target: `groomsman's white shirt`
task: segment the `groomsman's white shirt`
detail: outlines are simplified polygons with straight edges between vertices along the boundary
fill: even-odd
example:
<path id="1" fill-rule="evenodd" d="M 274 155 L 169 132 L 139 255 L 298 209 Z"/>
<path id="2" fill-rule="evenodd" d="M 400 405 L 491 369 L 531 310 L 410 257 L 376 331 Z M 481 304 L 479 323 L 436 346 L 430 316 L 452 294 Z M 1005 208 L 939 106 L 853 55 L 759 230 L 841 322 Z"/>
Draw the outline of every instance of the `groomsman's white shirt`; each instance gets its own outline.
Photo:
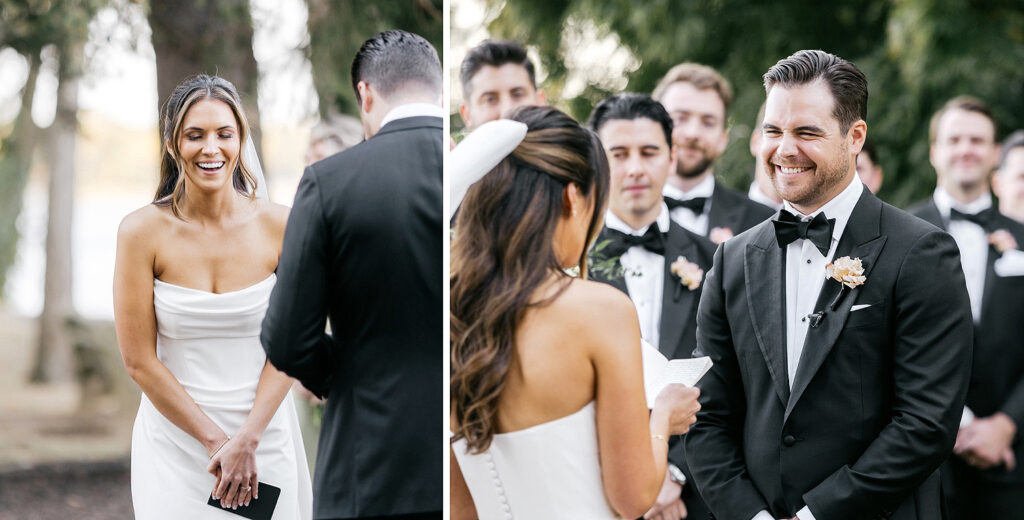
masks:
<path id="1" fill-rule="evenodd" d="M 748 191 L 748 198 L 753 201 L 757 202 L 776 210 L 780 209 L 782 207 L 782 203 L 776 202 L 764 193 L 760 188 L 756 181 L 752 182 Z"/>
<path id="2" fill-rule="evenodd" d="M 950 212 L 951 208 L 967 214 L 974 214 L 992 207 L 992 196 L 987 193 L 967 204 L 960 203 L 939 186 L 934 193 L 934 202 L 942 218 L 948 222 L 948 231 L 959 247 L 962 266 L 966 280 L 974 323 L 978 325 L 980 321 L 989 249 L 988 234 L 981 226 L 967 220 L 950 220 Z"/>
<path id="3" fill-rule="evenodd" d="M 439 105 L 427 103 L 409 103 L 396 106 L 387 113 L 381 121 L 381 129 L 388 123 L 395 120 L 405 118 L 423 116 L 445 117 L 445 110 Z"/>
<path id="4" fill-rule="evenodd" d="M 786 200 L 782 208 L 805 220 L 824 212 L 826 217 L 835 219 L 829 253 L 824 257 L 810 240 L 798 239 L 788 245 L 786 252 L 786 316 L 787 360 L 789 384 L 792 389 L 809 324 L 807 315 L 821 309 L 814 309 L 820 291 L 826 279 L 825 267 L 831 260 L 852 212 L 864 189 L 863 184 L 855 174 L 852 181 L 841 193 L 817 210 L 807 215 L 800 213 Z M 817 520 L 805 505 L 797 514 L 799 520 Z M 763 509 L 751 520 L 773 520 L 773 516 Z"/>
<path id="5" fill-rule="evenodd" d="M 698 215 L 686 208 L 679 207 L 671 210 L 671 218 L 681 226 L 692 232 L 702 236 L 707 236 L 708 232 L 710 205 L 715 186 L 715 179 L 713 175 L 708 175 L 705 179 L 688 191 L 684 192 L 668 183 L 663 187 L 663 195 L 679 200 L 687 200 L 698 197 L 707 197 L 703 213 Z"/>
<path id="6" fill-rule="evenodd" d="M 640 246 L 633 246 L 620 256 L 619 261 L 623 268 L 623 274 L 630 297 L 636 309 L 643 339 L 657 348 L 659 347 L 661 318 L 664 284 L 665 258 Z M 606 214 L 605 224 L 608 228 L 632 235 L 641 236 L 645 234 L 649 226 L 636 231 L 609 210 Z M 653 225 L 657 225 L 660 232 L 667 233 L 670 225 L 670 220 L 668 208 L 663 201 L 658 218 Z"/>

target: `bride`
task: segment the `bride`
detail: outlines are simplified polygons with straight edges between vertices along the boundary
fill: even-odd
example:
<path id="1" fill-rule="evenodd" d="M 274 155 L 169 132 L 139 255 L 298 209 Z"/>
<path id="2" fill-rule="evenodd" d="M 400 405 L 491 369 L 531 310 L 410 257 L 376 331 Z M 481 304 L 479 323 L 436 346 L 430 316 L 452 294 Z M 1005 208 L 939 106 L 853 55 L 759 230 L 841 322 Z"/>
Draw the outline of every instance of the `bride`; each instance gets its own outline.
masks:
<path id="1" fill-rule="evenodd" d="M 510 116 L 528 128 L 521 143 L 467 191 L 457 217 L 451 264 L 451 299 L 452 519 L 635 518 L 649 510 L 665 477 L 668 435 L 685 433 L 696 418 L 698 390 L 670 384 L 657 398 L 653 411 L 648 415 L 642 379 L 640 332 L 635 310 L 627 297 L 610 286 L 585 280 L 587 247 L 601 227 L 610 179 L 603 149 L 595 136 L 566 115 L 551 107 L 524 107 Z M 573 279 L 562 270 L 578 265 L 583 276 Z"/>
<path id="2" fill-rule="evenodd" d="M 222 78 L 198 75 L 179 84 L 166 103 L 161 123 L 163 138 L 160 184 L 153 203 L 126 216 L 119 227 L 114 286 L 115 321 L 118 341 L 128 373 L 143 391 L 132 439 L 131 476 L 133 503 L 137 519 L 238 518 L 206 503 L 211 495 L 227 508 L 244 508 L 271 488 L 259 489 L 262 482 L 281 489 L 273 519 L 310 519 L 312 495 L 309 475 L 292 400 L 284 400 L 292 381 L 268 363 L 257 337 L 273 284 L 288 210 L 255 195 L 261 175 L 254 151 L 241 160 L 243 142 L 251 149 L 248 126 L 235 87 Z"/>

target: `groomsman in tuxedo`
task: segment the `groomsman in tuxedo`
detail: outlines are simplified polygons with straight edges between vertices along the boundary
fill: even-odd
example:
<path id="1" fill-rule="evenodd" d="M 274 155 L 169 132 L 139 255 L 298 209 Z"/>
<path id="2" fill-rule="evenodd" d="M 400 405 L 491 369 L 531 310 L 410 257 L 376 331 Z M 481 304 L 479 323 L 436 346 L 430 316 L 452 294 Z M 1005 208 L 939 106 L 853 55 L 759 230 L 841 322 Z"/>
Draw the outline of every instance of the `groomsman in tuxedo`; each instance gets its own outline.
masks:
<path id="1" fill-rule="evenodd" d="M 1000 164 L 996 174 L 993 178 L 993 191 L 999 199 L 999 209 L 1001 213 L 1019 222 L 1024 223 L 1024 129 L 1013 132 L 1004 140 L 1000 148 Z"/>
<path id="2" fill-rule="evenodd" d="M 260 338 L 271 362 L 326 402 L 314 480 L 314 519 L 440 519 L 442 514 L 443 344 L 442 148 L 441 65 L 434 47 L 419 35 L 394 30 L 381 33 L 363 43 L 352 65 L 352 77 L 366 141 L 309 166 L 302 177 L 287 226 L 274 288 Z M 328 317 L 334 336 L 323 333 Z"/>
<path id="3" fill-rule="evenodd" d="M 785 204 L 776 217 L 721 245 L 705 280 L 698 313 L 698 355 L 709 355 L 715 364 L 700 382 L 702 411 L 684 441 L 687 459 L 700 493 L 716 517 L 723 520 L 776 519 L 859 520 L 881 518 L 927 520 L 942 518 L 938 468 L 952 451 L 968 381 L 972 341 L 971 310 L 956 244 L 947 233 L 875 198 L 855 173 L 855 161 L 866 135 L 867 79 L 855 65 L 823 51 L 801 51 L 776 63 L 764 76 L 767 95 L 760 159 Z"/>
<path id="4" fill-rule="evenodd" d="M 740 192 L 729 189 L 716 182 L 714 174 L 714 164 L 724 151 L 728 142 L 726 121 L 728 109 L 732 99 L 732 90 L 727 80 L 712 68 L 694 63 L 683 63 L 673 67 L 660 81 L 651 96 L 665 106 L 673 121 L 673 141 L 677 153 L 675 175 L 670 176 L 664 190 L 665 201 L 670 208 L 672 219 L 692 232 L 708 237 L 715 243 L 719 243 L 752 227 L 773 215 L 772 209 L 750 200 Z"/>
<path id="5" fill-rule="evenodd" d="M 608 158 L 611 174 L 609 205 L 603 228 L 597 240 L 600 249 L 591 255 L 591 278 L 615 286 L 630 296 L 637 310 L 642 336 L 668 358 L 690 358 L 696 343 L 696 313 L 703 273 L 710 268 L 715 246 L 708 240 L 672 222 L 668 208 L 662 198 L 662 189 L 671 171 L 674 150 L 671 144 L 672 122 L 664 107 L 645 94 L 624 93 L 605 99 L 593 110 L 589 125 L 599 134 Z M 670 441 L 669 468 L 655 506 L 645 516 L 649 518 L 707 518 L 707 510 L 692 484 L 687 484 L 689 477 L 680 436 Z"/>
<path id="6" fill-rule="evenodd" d="M 964 414 L 956 441 L 955 454 L 944 468 L 944 481 L 954 519 L 994 518 L 1007 519 L 1024 519 L 1024 443 L 1020 442 L 1019 427 L 1024 419 L 1024 304 L 1024 253 L 1018 250 L 1017 244 L 1024 244 L 1024 226 L 1002 214 L 994 207 L 988 180 L 997 159 L 996 124 L 989 109 L 977 99 L 964 96 L 951 99 L 933 116 L 930 128 L 930 160 L 937 173 L 937 186 L 932 199 L 913 211 L 918 216 L 949 231 L 958 244 L 970 299 L 974 328 L 974 355 Z"/>
<path id="7" fill-rule="evenodd" d="M 463 97 L 458 109 L 466 128 L 471 130 L 486 122 L 499 119 L 501 115 L 521 106 L 545 105 L 546 94 L 536 86 L 534 65 L 527 55 L 526 51 L 518 42 L 486 40 L 470 50 L 462 61 L 460 75 Z"/>

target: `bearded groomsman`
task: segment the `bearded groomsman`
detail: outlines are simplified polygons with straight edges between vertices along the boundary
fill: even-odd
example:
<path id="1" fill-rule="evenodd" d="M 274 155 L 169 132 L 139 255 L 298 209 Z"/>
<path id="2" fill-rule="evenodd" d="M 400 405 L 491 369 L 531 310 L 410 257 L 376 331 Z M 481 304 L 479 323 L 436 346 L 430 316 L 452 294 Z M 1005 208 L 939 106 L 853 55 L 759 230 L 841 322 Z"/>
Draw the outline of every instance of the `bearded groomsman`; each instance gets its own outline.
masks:
<path id="1" fill-rule="evenodd" d="M 672 222 L 668 208 L 662 198 L 662 189 L 670 174 L 674 153 L 671 143 L 672 121 L 663 106 L 646 95 L 627 93 L 606 98 L 593 110 L 589 125 L 599 134 L 608 158 L 611 175 L 609 205 L 604 227 L 597 240 L 600 249 L 591 256 L 591 278 L 615 286 L 628 294 L 635 304 L 643 337 L 668 358 L 690 358 L 696 343 L 696 314 L 703 274 L 710 267 L 715 245 L 708 240 Z M 664 518 L 707 518 L 707 510 L 692 484 L 687 484 L 690 478 L 680 436 L 670 441 L 669 467 L 656 503 L 645 517 Z"/>
<path id="2" fill-rule="evenodd" d="M 664 190 L 665 201 L 670 208 L 672 219 L 692 232 L 705 236 L 717 244 L 744 231 L 770 217 L 773 213 L 772 209 L 750 200 L 740 192 L 729 189 L 717 183 L 714 174 L 714 164 L 724 151 L 728 142 L 726 119 L 729 106 L 732 100 L 732 90 L 727 80 L 712 68 L 694 63 L 683 63 L 673 67 L 659 82 L 651 96 L 665 107 L 672 119 L 673 127 L 672 139 L 676 149 L 675 175 L 670 176 Z"/>
<path id="3" fill-rule="evenodd" d="M 856 176 L 855 161 L 866 136 L 867 79 L 855 65 L 823 51 L 801 51 L 776 63 L 764 76 L 767 95 L 760 160 L 785 204 L 778 216 L 721 245 L 704 283 L 698 314 L 698 355 L 709 355 L 715 364 L 699 383 L 702 411 L 685 439 L 685 453 L 700 493 L 717 518 L 732 520 L 767 519 L 832 520 L 895 519 L 934 520 L 942 517 L 939 468 L 952 451 L 968 381 L 972 341 L 971 310 L 956 244 L 947 233 L 875 198 Z"/>
<path id="4" fill-rule="evenodd" d="M 995 518 L 1006 519 L 1024 519 L 1024 469 L 1019 467 L 1024 461 L 1024 448 L 1017 430 L 1024 419 L 1024 305 L 1020 305 L 1024 287 L 1024 252 L 1017 250 L 1017 244 L 1024 243 L 1024 226 L 1000 213 L 993 205 L 988 179 L 998 158 L 995 122 L 989 109 L 977 99 L 963 96 L 950 100 L 933 116 L 930 127 L 930 160 L 937 174 L 937 187 L 931 200 L 914 210 L 915 215 L 949 231 L 959 247 L 970 300 L 974 327 L 974 354 L 964 416 L 956 439 L 955 454 L 944 469 L 953 519 Z"/>

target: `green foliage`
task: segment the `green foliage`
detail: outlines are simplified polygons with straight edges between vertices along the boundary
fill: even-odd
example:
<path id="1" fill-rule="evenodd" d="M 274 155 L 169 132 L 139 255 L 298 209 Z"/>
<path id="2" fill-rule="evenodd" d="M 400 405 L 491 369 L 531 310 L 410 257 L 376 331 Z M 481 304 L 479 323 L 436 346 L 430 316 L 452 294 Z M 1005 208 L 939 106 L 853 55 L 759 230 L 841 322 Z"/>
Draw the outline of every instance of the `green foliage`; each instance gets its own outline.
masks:
<path id="1" fill-rule="evenodd" d="M 400 29 L 420 35 L 432 43 L 441 57 L 443 48 L 443 0 L 413 0 L 378 2 L 371 2 L 356 0 L 306 0 L 309 13 L 307 25 L 310 38 L 306 51 L 312 67 L 314 86 L 319 98 L 321 116 L 336 113 L 358 114 L 349 73 L 352 61 L 364 41 L 385 30 Z"/>
<path id="2" fill-rule="evenodd" d="M 716 173 L 725 183 L 744 190 L 752 177 L 753 159 L 748 152 L 750 132 L 764 96 L 761 75 L 774 63 L 800 49 L 822 49 L 857 63 L 869 78 L 869 135 L 875 140 L 886 176 L 880 196 L 901 206 L 926 197 L 934 187 L 934 172 L 928 161 L 928 118 L 948 99 L 967 92 L 989 103 L 997 115 L 1001 136 L 1024 125 L 1024 10 L 1018 2 L 951 0 L 874 0 L 826 3 L 808 0 L 781 0 L 768 3 L 745 0 L 649 0 L 641 3 L 622 0 L 519 0 L 512 2 L 485 0 L 492 8 L 505 7 L 488 28 L 495 37 L 516 39 L 537 49 L 547 76 L 543 85 L 552 99 L 582 122 L 607 92 L 593 84 L 577 97 L 565 100 L 560 96 L 567 74 L 565 56 L 586 50 L 565 48 L 562 31 L 569 19 L 587 19 L 609 34 L 614 34 L 641 62 L 640 68 L 630 75 L 627 90 L 649 93 L 669 67 L 688 60 L 713 66 L 731 81 L 736 94 L 729 115 L 731 142 L 716 168 Z"/>

